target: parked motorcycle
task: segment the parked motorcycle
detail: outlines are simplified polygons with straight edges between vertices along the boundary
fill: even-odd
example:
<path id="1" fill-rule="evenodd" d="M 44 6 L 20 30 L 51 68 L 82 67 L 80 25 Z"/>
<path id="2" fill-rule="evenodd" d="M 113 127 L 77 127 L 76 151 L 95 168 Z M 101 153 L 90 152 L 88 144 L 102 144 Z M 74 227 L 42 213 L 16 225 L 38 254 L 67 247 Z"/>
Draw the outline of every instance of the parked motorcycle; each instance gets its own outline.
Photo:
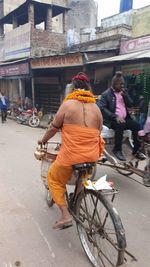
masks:
<path id="1" fill-rule="evenodd" d="M 35 108 L 31 109 L 29 109 L 25 111 L 23 111 L 17 116 L 16 117 L 17 122 L 20 124 L 26 124 L 30 126 L 31 127 L 38 127 L 40 123 L 40 121 L 37 115 L 37 109 Z"/>

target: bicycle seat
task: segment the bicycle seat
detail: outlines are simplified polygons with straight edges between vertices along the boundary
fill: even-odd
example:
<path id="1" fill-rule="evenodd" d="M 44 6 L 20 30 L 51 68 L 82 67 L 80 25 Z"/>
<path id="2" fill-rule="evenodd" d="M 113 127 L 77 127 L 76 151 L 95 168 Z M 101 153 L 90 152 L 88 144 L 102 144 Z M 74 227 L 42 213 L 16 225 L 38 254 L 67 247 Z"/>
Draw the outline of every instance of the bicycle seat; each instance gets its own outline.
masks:
<path id="1" fill-rule="evenodd" d="M 83 163 L 72 165 L 74 171 L 75 170 L 86 170 L 84 169 L 88 170 L 93 168 L 96 164 L 95 162 L 90 162 L 88 163 Z"/>

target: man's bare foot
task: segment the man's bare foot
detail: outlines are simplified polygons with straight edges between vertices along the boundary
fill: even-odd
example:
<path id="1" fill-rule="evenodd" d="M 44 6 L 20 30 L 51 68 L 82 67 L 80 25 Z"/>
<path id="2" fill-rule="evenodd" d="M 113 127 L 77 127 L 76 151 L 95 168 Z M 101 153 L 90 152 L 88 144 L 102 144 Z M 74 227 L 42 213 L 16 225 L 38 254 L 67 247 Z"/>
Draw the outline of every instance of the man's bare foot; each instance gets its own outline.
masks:
<path id="1" fill-rule="evenodd" d="M 61 212 L 61 218 L 54 224 L 53 229 L 64 229 L 69 227 L 72 226 L 72 216 L 70 214 L 66 205 L 61 205 L 63 206 L 59 206 L 59 208 Z"/>

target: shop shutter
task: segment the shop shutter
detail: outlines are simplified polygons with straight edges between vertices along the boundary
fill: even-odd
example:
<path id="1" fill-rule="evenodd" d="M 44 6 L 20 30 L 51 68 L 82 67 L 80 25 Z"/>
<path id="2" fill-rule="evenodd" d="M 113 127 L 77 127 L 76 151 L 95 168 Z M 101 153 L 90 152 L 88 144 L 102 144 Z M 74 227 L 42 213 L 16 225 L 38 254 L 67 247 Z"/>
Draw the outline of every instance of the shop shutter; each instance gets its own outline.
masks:
<path id="1" fill-rule="evenodd" d="M 61 95 L 60 90 L 58 85 L 40 84 L 41 85 L 37 84 L 35 88 L 35 99 L 37 105 L 41 108 L 42 106 L 44 113 L 50 113 L 55 114 L 57 111 L 61 103 L 60 102 Z"/>

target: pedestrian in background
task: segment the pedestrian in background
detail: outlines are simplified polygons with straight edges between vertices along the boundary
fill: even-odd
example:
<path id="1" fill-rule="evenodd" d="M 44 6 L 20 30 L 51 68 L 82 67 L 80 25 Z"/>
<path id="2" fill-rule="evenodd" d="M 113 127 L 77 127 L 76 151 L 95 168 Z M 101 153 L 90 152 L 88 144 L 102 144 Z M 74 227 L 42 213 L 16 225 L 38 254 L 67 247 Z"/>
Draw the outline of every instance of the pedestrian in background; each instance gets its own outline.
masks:
<path id="1" fill-rule="evenodd" d="M 7 116 L 8 101 L 7 97 L 5 96 L 3 92 L 1 92 L 0 95 L 0 104 L 1 116 L 1 120 L 3 124 L 6 120 Z"/>

